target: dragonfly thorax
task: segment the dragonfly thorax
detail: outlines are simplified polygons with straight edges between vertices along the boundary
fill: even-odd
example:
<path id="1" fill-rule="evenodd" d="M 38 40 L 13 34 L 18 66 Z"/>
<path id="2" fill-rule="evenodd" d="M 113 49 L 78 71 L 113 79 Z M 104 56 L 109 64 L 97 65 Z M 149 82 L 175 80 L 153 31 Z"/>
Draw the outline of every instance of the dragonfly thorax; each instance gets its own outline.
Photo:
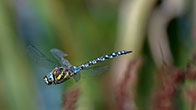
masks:
<path id="1" fill-rule="evenodd" d="M 56 67 L 55 69 L 50 72 L 50 73 L 45 76 L 44 75 L 44 80 L 47 85 L 51 85 L 52 83 L 57 84 L 61 83 L 69 79 L 73 76 L 71 69 L 68 69 L 64 67 Z"/>

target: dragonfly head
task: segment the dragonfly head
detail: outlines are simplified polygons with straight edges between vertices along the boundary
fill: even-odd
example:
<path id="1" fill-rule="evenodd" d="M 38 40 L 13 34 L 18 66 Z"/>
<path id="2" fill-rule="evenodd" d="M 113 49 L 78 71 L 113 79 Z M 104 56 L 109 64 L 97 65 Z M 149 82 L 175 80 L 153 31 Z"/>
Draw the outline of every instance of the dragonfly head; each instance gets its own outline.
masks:
<path id="1" fill-rule="evenodd" d="M 52 73 L 47 74 L 49 75 L 44 76 L 44 78 L 43 78 L 45 83 L 48 85 L 51 85 L 54 81 L 54 79 Z"/>

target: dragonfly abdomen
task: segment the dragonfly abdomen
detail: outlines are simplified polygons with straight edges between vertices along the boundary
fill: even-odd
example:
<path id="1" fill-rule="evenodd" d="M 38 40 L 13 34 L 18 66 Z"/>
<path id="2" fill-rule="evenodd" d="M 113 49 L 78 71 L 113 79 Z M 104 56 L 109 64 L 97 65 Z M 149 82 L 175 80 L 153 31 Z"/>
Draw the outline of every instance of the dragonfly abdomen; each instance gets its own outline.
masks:
<path id="1" fill-rule="evenodd" d="M 93 65 L 99 62 L 105 61 L 107 59 L 111 59 L 118 56 L 125 54 L 131 53 L 133 51 L 119 51 L 117 52 L 116 52 L 102 56 L 97 58 L 93 60 L 91 60 L 85 63 L 78 66 L 74 66 L 73 68 L 75 72 L 76 73 L 85 68 L 91 65 Z"/>

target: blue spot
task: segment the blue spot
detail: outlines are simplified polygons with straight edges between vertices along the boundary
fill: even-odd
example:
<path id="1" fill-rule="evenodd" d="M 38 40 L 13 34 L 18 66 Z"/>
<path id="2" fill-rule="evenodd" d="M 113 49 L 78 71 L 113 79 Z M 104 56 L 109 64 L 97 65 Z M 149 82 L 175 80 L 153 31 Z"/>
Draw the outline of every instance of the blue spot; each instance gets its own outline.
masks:
<path id="1" fill-rule="evenodd" d="M 88 63 L 84 65 L 87 67 L 90 65 Z"/>
<path id="2" fill-rule="evenodd" d="M 73 69 L 77 69 L 76 66 L 73 66 Z"/>
<path id="3" fill-rule="evenodd" d="M 97 63 L 94 59 L 93 61 L 93 64 Z"/>
<path id="4" fill-rule="evenodd" d="M 109 58 L 113 58 L 112 54 Z"/>
<path id="5" fill-rule="evenodd" d="M 82 69 L 75 67 L 77 66 L 73 66 L 73 70 L 75 74 L 76 73 L 80 71 Z"/>
<path id="6" fill-rule="evenodd" d="M 47 76 L 50 80 L 50 77 L 53 82 L 54 80 L 52 73 L 51 71 L 50 74 Z"/>
<path id="7" fill-rule="evenodd" d="M 78 69 L 74 71 L 76 73 L 80 71 L 82 69 Z"/>
<path id="8" fill-rule="evenodd" d="M 115 53 L 112 53 L 112 55 L 115 55 Z"/>
<path id="9" fill-rule="evenodd" d="M 119 54 L 121 54 L 120 50 L 118 53 Z"/>

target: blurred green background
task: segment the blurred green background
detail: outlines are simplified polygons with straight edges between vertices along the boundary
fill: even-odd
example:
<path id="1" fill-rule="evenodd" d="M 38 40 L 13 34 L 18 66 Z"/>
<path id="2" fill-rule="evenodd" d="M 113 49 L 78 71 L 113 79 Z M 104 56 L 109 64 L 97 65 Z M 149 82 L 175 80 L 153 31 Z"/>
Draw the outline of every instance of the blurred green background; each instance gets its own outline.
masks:
<path id="1" fill-rule="evenodd" d="M 196 10 L 195 9 L 196 1 L 192 0 L 129 0 L 66 0 L 1 0 L 0 3 L 0 110 L 57 110 L 61 109 L 64 92 L 69 88 L 74 85 L 75 81 L 71 80 L 59 85 L 49 86 L 45 85 L 42 78 L 46 73 L 51 71 L 54 66 L 46 62 L 38 62 L 29 57 L 29 53 L 26 48 L 28 44 L 32 44 L 38 48 L 44 53 L 51 58 L 49 51 L 52 48 L 58 48 L 70 55 L 66 58 L 74 65 L 78 65 L 94 58 L 119 50 L 132 50 L 134 54 L 127 56 L 127 60 L 136 58 L 138 56 L 142 57 L 143 63 L 139 71 L 135 92 L 135 102 L 137 110 L 146 110 L 150 109 L 149 104 L 150 97 L 154 83 L 154 73 L 160 66 L 163 62 L 174 66 L 183 68 L 191 59 L 194 48 L 195 28 L 196 24 L 195 17 Z M 100 76 L 82 80 L 79 83 L 83 89 L 83 94 L 78 102 L 77 110 L 108 110 L 109 108 L 104 97 L 104 91 L 100 88 L 109 80 L 107 75 Z M 179 110 L 186 110 L 186 105 L 180 97 L 178 102 L 182 105 Z M 160 53 L 161 48 L 164 50 Z M 99 79 L 104 77 L 104 80 Z M 108 76 L 112 77 L 113 75 Z"/>

